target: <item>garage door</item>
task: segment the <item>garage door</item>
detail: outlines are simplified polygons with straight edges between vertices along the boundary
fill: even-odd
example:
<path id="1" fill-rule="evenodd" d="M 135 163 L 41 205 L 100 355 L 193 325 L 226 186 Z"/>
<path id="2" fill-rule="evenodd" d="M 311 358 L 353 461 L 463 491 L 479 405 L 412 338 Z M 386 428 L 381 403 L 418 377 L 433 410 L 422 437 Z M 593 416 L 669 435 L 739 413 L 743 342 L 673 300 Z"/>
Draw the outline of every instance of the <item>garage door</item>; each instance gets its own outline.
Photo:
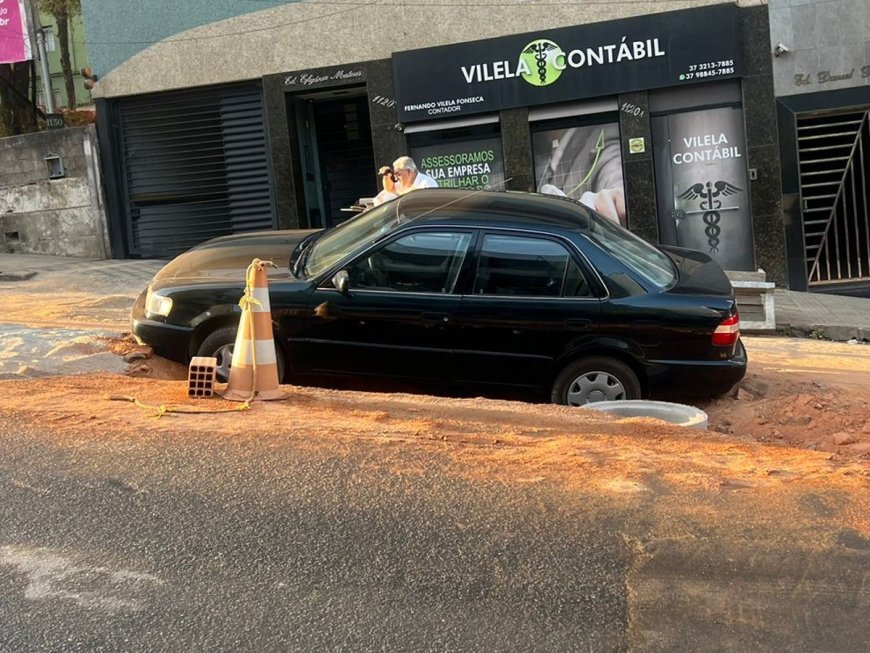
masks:
<path id="1" fill-rule="evenodd" d="M 209 238 L 235 233 L 276 227 L 261 90 L 258 84 L 246 85 L 140 96 L 122 101 L 118 108 L 126 215 L 127 248 L 131 256 L 164 257 L 178 253 Z"/>

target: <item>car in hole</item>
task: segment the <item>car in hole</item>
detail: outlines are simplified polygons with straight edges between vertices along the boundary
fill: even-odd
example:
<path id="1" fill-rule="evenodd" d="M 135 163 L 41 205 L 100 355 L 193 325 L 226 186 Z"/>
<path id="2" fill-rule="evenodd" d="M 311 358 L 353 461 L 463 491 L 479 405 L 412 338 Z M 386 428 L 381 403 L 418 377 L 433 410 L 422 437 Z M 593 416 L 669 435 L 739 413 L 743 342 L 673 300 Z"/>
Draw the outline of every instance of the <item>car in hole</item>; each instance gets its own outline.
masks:
<path id="1" fill-rule="evenodd" d="M 227 379 L 240 315 L 246 266 L 256 257 L 273 261 L 277 267 L 269 272 L 271 316 L 281 379 L 295 384 L 322 377 L 376 377 L 449 388 L 511 388 L 531 398 L 543 396 L 558 404 L 582 405 L 588 402 L 663 397 L 713 396 L 728 391 L 744 376 L 747 363 L 732 286 L 720 266 L 705 253 L 668 246 L 655 246 L 581 204 L 567 198 L 515 192 L 418 189 L 327 230 L 268 231 L 213 238 L 177 257 L 158 272 L 132 309 L 132 329 L 138 342 L 152 346 L 156 353 L 184 364 L 193 356 L 216 356 L 220 380 Z"/>

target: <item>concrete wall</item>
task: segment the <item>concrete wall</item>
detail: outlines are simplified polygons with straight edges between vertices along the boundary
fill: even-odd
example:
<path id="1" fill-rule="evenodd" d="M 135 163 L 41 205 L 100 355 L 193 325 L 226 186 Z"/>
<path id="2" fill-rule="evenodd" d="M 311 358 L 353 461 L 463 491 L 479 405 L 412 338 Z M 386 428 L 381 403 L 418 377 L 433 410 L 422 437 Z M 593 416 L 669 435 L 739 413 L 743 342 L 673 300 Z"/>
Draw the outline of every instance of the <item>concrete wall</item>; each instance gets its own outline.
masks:
<path id="1" fill-rule="evenodd" d="M 870 0 L 769 0 L 771 46 L 781 43 L 790 50 L 774 57 L 774 82 L 777 97 L 866 86 L 870 86 Z"/>
<path id="2" fill-rule="evenodd" d="M 0 248 L 10 251 L 79 257 L 108 258 L 106 219 L 98 170 L 96 133 L 93 126 L 35 133 L 0 140 Z M 51 154 L 60 155 L 66 169 L 66 177 L 50 181 L 45 157 Z"/>
<path id="3" fill-rule="evenodd" d="M 722 4 L 721 0 L 662 0 L 658 2 L 564 2 L 560 4 L 506 3 L 502 0 L 486 0 L 460 5 L 416 3 L 399 5 L 379 4 L 361 0 L 338 5 L 313 2 L 295 2 L 198 27 L 170 37 L 136 54 L 98 82 L 93 97 L 115 97 L 256 79 L 268 75 L 391 58 L 393 52 L 575 25 L 714 4 Z M 114 0 L 111 13 L 144 30 L 150 30 L 152 8 L 166 3 L 123 3 L 119 9 Z M 88 12 L 85 16 L 89 42 L 98 41 Z M 759 0 L 738 0 L 735 4 L 753 6 L 764 4 Z M 102 31 L 107 34 L 116 34 L 108 25 Z M 235 3 L 249 8 L 257 2 Z M 95 59 L 95 45 L 89 53 Z M 182 4 L 175 3 L 178 12 Z"/>

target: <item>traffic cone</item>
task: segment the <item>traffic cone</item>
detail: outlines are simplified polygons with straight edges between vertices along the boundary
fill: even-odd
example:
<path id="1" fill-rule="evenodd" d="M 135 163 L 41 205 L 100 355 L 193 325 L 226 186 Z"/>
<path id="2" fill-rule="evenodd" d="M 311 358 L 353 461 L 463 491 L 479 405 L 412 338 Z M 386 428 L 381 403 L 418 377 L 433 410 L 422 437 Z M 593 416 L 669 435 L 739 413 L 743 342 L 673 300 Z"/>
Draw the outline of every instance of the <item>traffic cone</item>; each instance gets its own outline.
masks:
<path id="1" fill-rule="evenodd" d="M 232 363 L 227 387 L 223 395 L 224 399 L 238 401 L 283 399 L 286 395 L 279 388 L 276 349 L 273 336 L 266 267 L 275 264 L 255 258 L 247 270 L 245 294 L 240 302 L 242 313 L 233 352 Z"/>

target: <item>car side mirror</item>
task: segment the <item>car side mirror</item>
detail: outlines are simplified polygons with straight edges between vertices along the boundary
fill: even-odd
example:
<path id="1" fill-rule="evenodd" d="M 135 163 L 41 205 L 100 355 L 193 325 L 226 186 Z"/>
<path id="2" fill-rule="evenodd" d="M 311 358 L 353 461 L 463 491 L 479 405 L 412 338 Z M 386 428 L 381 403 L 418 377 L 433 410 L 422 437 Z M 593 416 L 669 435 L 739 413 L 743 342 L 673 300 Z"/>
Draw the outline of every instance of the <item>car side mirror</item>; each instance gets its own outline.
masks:
<path id="1" fill-rule="evenodd" d="M 341 294 L 349 294 L 349 273 L 345 270 L 340 270 L 333 276 L 332 281 L 333 285 Z"/>

